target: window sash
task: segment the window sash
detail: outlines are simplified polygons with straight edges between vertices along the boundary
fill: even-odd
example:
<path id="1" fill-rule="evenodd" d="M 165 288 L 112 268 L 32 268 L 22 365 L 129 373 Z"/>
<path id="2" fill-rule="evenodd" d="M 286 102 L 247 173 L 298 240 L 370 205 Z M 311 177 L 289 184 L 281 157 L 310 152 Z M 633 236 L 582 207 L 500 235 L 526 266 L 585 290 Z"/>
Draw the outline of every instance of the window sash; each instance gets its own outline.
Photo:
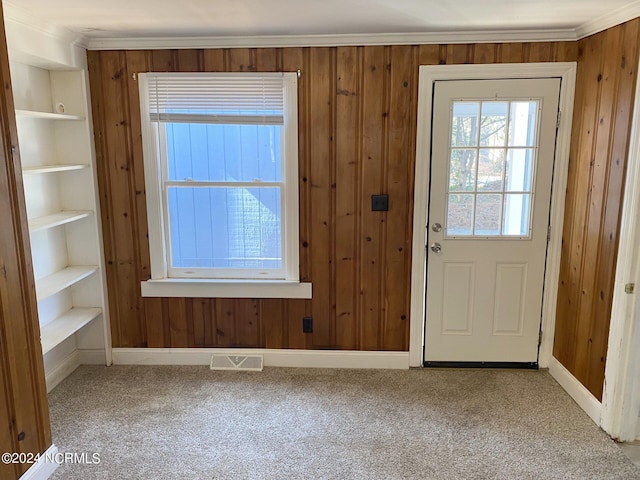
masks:
<path id="1" fill-rule="evenodd" d="M 281 247 L 280 254 L 281 268 L 236 268 L 214 267 L 173 267 L 173 247 L 171 243 L 171 226 L 168 186 L 190 188 L 195 186 L 190 182 L 165 182 L 163 190 L 164 210 L 165 239 L 167 246 L 167 272 L 169 278 L 201 278 L 257 279 L 286 279 L 286 271 L 285 245 L 286 237 L 286 210 L 283 205 L 285 200 L 285 187 L 283 183 L 269 185 L 268 188 L 279 187 L 280 209 L 280 242 Z M 235 183 L 231 182 L 226 185 L 197 185 L 196 188 L 229 188 L 246 189 L 247 185 L 239 186 Z M 267 188 L 266 185 L 248 184 L 249 188 Z M 220 183 L 218 182 L 201 182 L 205 183 Z M 246 258 L 250 261 L 255 259 Z"/>

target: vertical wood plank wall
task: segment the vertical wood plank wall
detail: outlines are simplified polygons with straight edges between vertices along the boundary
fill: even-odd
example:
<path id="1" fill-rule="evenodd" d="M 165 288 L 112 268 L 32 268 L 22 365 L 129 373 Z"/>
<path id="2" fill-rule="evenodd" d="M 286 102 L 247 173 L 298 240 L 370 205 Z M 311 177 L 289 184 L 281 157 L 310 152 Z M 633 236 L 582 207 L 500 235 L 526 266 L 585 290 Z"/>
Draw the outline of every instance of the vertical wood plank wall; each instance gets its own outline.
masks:
<path id="1" fill-rule="evenodd" d="M 20 163 L 18 151 L 16 124 L 2 9 L 0 3 L 0 85 L 4 87 L 0 91 L 0 216 L 2 223 L 0 230 L 0 452 L 31 453 L 43 453 L 51 444 L 51 437 L 35 290 Z M 32 464 L 6 464 L 2 462 L 0 466 L 0 479 L 18 479 Z"/>
<path id="2" fill-rule="evenodd" d="M 561 268 L 558 295 L 554 356 L 600 400 L 602 395 L 614 280 L 623 189 L 638 63 L 639 33 L 640 20 L 636 19 L 578 42 L 578 73 L 564 225 Z"/>
<path id="3" fill-rule="evenodd" d="M 88 51 L 104 233 L 113 341 L 114 347 L 181 347 L 236 346 L 275 348 L 382 350 L 408 350 L 410 273 L 418 66 L 429 64 L 576 61 L 577 42 L 559 43 L 292 48 L 128 51 Z M 150 277 L 138 89 L 133 73 L 150 71 L 298 71 L 302 73 L 299 83 L 300 271 L 302 280 L 313 282 L 313 300 L 255 299 L 156 299 L 140 297 L 140 282 Z M 390 212 L 370 212 L 370 195 L 389 193 Z M 314 333 L 303 335 L 301 318 L 307 314 L 314 318 Z"/>

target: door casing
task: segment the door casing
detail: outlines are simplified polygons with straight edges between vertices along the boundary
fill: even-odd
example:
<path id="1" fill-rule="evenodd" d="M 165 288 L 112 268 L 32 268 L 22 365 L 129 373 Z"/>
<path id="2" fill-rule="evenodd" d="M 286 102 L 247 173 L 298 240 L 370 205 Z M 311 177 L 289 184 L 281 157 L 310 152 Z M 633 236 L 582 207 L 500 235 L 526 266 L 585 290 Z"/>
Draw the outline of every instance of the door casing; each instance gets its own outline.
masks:
<path id="1" fill-rule="evenodd" d="M 567 182 L 576 74 L 577 67 L 575 61 L 546 63 L 420 66 L 419 79 L 416 158 L 415 165 L 414 206 L 411 279 L 410 340 L 409 359 L 411 367 L 419 367 L 423 364 L 425 312 L 427 222 L 430 174 L 432 108 L 434 83 L 438 80 L 464 80 L 534 78 L 561 77 L 560 104 L 560 121 L 557 134 L 556 155 L 553 176 L 550 224 L 551 228 L 547 254 L 547 266 L 544 285 L 542 324 L 542 335 L 539 358 L 539 366 L 547 369 L 552 353 L 555 325 L 555 317 L 564 213 L 565 194 Z"/>

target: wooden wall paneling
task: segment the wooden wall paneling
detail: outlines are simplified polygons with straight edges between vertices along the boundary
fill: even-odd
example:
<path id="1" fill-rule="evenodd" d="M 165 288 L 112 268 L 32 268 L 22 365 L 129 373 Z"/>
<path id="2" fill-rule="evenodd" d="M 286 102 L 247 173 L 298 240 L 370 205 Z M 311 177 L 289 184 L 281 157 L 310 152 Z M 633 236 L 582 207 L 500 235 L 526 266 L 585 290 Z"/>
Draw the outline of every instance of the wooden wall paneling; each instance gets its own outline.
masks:
<path id="1" fill-rule="evenodd" d="M 301 76 L 298 80 L 298 113 L 299 185 L 300 273 L 300 281 L 311 281 L 311 228 L 312 224 L 311 209 L 312 188 L 311 167 L 311 133 L 312 127 L 310 119 L 311 105 L 311 96 L 310 48 L 287 48 L 281 50 L 282 70 L 288 72 L 301 71 Z M 283 313 L 285 317 L 284 334 L 284 340 L 287 347 L 297 349 L 313 348 L 313 334 L 306 334 L 302 332 L 302 317 L 311 315 L 311 300 L 299 300 L 291 299 L 285 301 Z M 315 296 L 316 283 L 313 287 Z"/>
<path id="2" fill-rule="evenodd" d="M 586 383 L 590 357 L 592 353 L 593 333 L 594 323 L 600 323 L 603 319 L 595 319 L 592 311 L 597 293 L 595 289 L 595 283 L 598 272 L 604 199 L 607 179 L 609 172 L 609 149 L 613 126 L 612 116 L 617 92 L 617 75 L 618 57 L 612 53 L 618 51 L 620 44 L 620 29 L 613 29 L 606 32 L 602 41 L 602 63 L 597 78 L 599 90 L 593 148 L 591 155 L 591 174 L 583 247 L 583 268 L 580 280 L 581 284 L 580 300 L 577 319 L 581 319 L 577 326 L 575 341 L 576 345 L 573 373 L 582 383 Z M 604 52 L 611 52 L 606 56 Z"/>
<path id="3" fill-rule="evenodd" d="M 128 110 L 128 123 L 129 127 L 131 160 L 130 165 L 134 203 L 131 213 L 133 232 L 136 239 L 135 246 L 136 265 L 138 269 L 137 282 L 149 280 L 151 276 L 147 221 L 146 196 L 143 157 L 143 146 L 141 128 L 139 86 L 137 79 L 137 74 L 150 71 L 150 58 L 146 51 L 125 51 Z M 165 347 L 159 340 L 164 337 L 153 316 L 149 317 L 147 307 L 154 315 L 161 307 L 161 298 L 150 298 L 142 299 L 139 295 L 136 307 L 138 320 L 142 323 L 143 335 L 139 340 L 139 344 L 154 348 Z"/>
<path id="4" fill-rule="evenodd" d="M 234 346 L 237 344 L 236 327 L 236 323 L 234 313 L 235 303 L 233 299 L 219 299 L 221 298 L 215 300 L 216 335 L 215 342 L 215 346 Z"/>
<path id="5" fill-rule="evenodd" d="M 147 347 L 150 348 L 164 348 L 169 346 L 169 344 L 165 342 L 165 327 L 164 316 L 163 299 L 161 298 L 146 297 L 144 300 L 144 311 L 146 331 Z"/>
<path id="6" fill-rule="evenodd" d="M 584 259 L 583 252 L 589 200 L 589 194 L 592 175 L 592 154 L 596 136 L 595 132 L 597 123 L 598 96 L 600 89 L 599 78 L 602 55 L 600 35 L 582 41 L 582 55 L 583 63 L 579 63 L 577 84 L 584 90 L 581 96 L 581 108 L 575 112 L 574 116 L 579 118 L 579 132 L 574 129 L 571 148 L 568 190 L 564 224 L 560 282 L 562 287 L 559 291 L 556 326 L 556 337 L 553 355 L 571 371 L 575 370 L 575 355 L 579 328 L 585 329 L 580 323 L 588 322 L 588 318 L 582 319 L 578 317 L 580 305 Z"/>
<path id="7" fill-rule="evenodd" d="M 407 293 L 410 289 L 410 272 L 411 206 L 414 188 L 408 183 L 414 163 L 415 149 L 415 118 L 417 94 L 415 47 L 407 46 L 391 46 L 389 115 L 386 176 L 386 190 L 389 195 L 389 211 L 381 216 L 381 220 L 385 225 L 386 232 L 385 259 L 385 310 L 383 336 L 383 350 L 405 350 L 408 344 L 408 310 Z"/>
<path id="8" fill-rule="evenodd" d="M 225 67 L 225 51 L 222 49 L 208 49 L 203 51 L 203 67 L 204 71 L 209 72 L 215 72 L 224 71 Z"/>
<path id="9" fill-rule="evenodd" d="M 170 72 L 175 70 L 176 63 L 175 60 L 175 50 L 152 50 L 151 53 L 151 67 L 153 72 Z"/>
<path id="10" fill-rule="evenodd" d="M 557 43 L 555 42 L 537 42 L 531 44 L 529 48 L 529 53 L 528 62 L 534 63 L 537 62 L 550 62 L 555 60 Z"/>
<path id="11" fill-rule="evenodd" d="M 310 239 L 313 288 L 312 310 L 314 322 L 313 343 L 314 347 L 332 347 L 334 343 L 334 335 L 335 305 L 332 293 L 334 224 L 333 214 L 335 189 L 331 187 L 334 180 L 334 134 L 335 62 L 333 48 L 315 48 L 310 50 L 309 73 L 309 96 L 311 112 L 307 112 L 307 124 L 311 127 L 309 133 L 309 156 L 310 160 L 309 179 L 311 187 Z"/>
<path id="12" fill-rule="evenodd" d="M 207 307 L 209 306 L 209 299 L 195 298 L 190 303 L 191 311 L 187 314 L 192 318 L 191 322 L 193 326 L 193 343 L 195 347 L 203 347 L 207 346 L 207 340 L 205 336 L 205 328 L 206 323 L 210 323 L 211 319 L 209 317 L 210 311 Z"/>
<path id="13" fill-rule="evenodd" d="M 383 193 L 383 164 L 385 157 L 388 122 L 387 105 L 389 72 L 387 68 L 386 47 L 371 47 L 364 50 L 362 76 L 362 142 L 360 184 L 359 188 L 361 209 L 360 218 L 359 256 L 358 261 L 360 291 L 359 310 L 360 316 L 360 345 L 362 349 L 377 350 L 381 348 L 382 311 L 384 304 L 382 297 L 382 271 L 384 267 L 381 255 L 383 243 L 383 225 L 380 220 L 383 215 L 379 212 L 372 212 L 370 207 L 371 195 Z"/>
<path id="14" fill-rule="evenodd" d="M 465 64 L 473 62 L 473 45 L 467 44 L 450 44 L 443 47 L 446 53 L 444 60 L 447 64 Z"/>
<path id="15" fill-rule="evenodd" d="M 473 63 L 480 64 L 488 64 L 495 63 L 496 59 L 497 49 L 497 44 L 476 44 L 473 49 L 474 53 L 473 59 Z"/>
<path id="16" fill-rule="evenodd" d="M 9 136 L 9 122 L 15 121 L 13 115 L 13 103 L 7 105 L 5 89 L 0 100 L 0 119 L 3 135 L 0 141 L 0 160 L 5 167 L 0 174 L 0 214 L 4 220 L 0 241 L 0 263 L 2 270 L 0 277 L 0 355 L 3 369 L 4 385 L 9 397 L 7 404 L 10 415 L 7 422 L 2 424 L 0 428 L 8 432 L 10 443 L 0 445 L 4 452 L 41 453 L 51 445 L 51 438 L 37 312 L 35 308 L 35 293 L 29 247 L 25 248 L 23 232 L 27 232 L 24 196 L 18 194 L 21 188 L 12 175 L 20 170 L 14 170 L 14 166 L 20 167 L 19 159 L 11 160 L 11 145 L 6 141 L 12 138 L 16 146 L 15 135 Z M 11 93 L 8 71 L 4 71 L 1 78 L 7 83 L 9 97 Z M 16 470 L 22 474 L 30 465 L 25 463 L 17 466 Z M 0 57 L 0 63 L 6 61 L 6 52 L 3 61 Z M 6 432 L 0 438 L 6 438 Z"/>
<path id="17" fill-rule="evenodd" d="M 26 209 L 22 181 L 22 170 L 18 146 L 14 104 L 5 32 L 3 25 L 0 29 L 0 82 L 3 86 L 0 95 L 0 215 L 3 220 L 3 226 L 0 230 L 0 367 L 0 400 L 4 404 L 0 408 L 0 447 L 1 452 L 32 453 L 42 453 L 52 444 L 37 309 Z M 16 479 L 32 465 L 24 463 L 0 467 L 1 478 Z M 0 4 L 0 21 L 4 15 Z"/>
<path id="18" fill-rule="evenodd" d="M 107 160 L 107 139 L 105 133 L 106 114 L 104 110 L 105 104 L 102 85 L 104 72 L 102 65 L 102 56 L 99 52 L 87 51 L 90 84 L 94 137 L 99 194 L 101 209 L 101 216 L 105 262 L 105 273 L 107 281 L 108 291 L 107 300 L 109 304 L 111 333 L 113 346 L 120 344 L 120 319 L 118 303 L 118 298 L 114 291 L 117 285 L 117 267 L 114 255 L 114 234 L 111 221 L 113 214 L 111 210 L 109 181 L 110 183 L 109 166 Z"/>
<path id="19" fill-rule="evenodd" d="M 199 49 L 184 49 L 176 52 L 177 60 L 177 66 L 176 70 L 182 72 L 196 72 L 203 71 L 204 65 L 203 50 Z"/>
<path id="20" fill-rule="evenodd" d="M 239 346 L 248 347 L 261 347 L 260 316 L 259 301 L 256 299 L 236 299 L 234 307 L 234 317 L 237 338 L 235 343 Z"/>
<path id="21" fill-rule="evenodd" d="M 640 21 L 636 19 L 578 42 L 578 74 L 576 94 L 576 106 L 569 171 L 558 302 L 554 356 L 600 400 L 602 393 L 615 270 L 619 223 L 621 208 L 637 67 L 638 47 L 638 28 Z"/>
<path id="22" fill-rule="evenodd" d="M 556 46 L 556 57 L 554 61 L 561 62 L 573 62 L 577 60 L 578 43 L 576 40 L 571 42 L 559 42 Z"/>
<path id="23" fill-rule="evenodd" d="M 359 345 L 356 300 L 359 287 L 359 280 L 356 269 L 359 207 L 359 184 L 358 179 L 361 143 L 360 115 L 361 97 L 360 81 L 361 59 L 361 49 L 354 47 L 338 47 L 337 52 L 336 116 L 335 121 L 336 168 L 335 183 L 336 200 L 335 207 L 335 277 L 333 281 L 336 308 L 335 347 L 346 349 L 358 349 Z"/>
<path id="24" fill-rule="evenodd" d="M 419 65 L 435 65 L 439 64 L 440 58 L 440 45 L 419 45 Z"/>
<path id="25" fill-rule="evenodd" d="M 14 404 L 10 388 L 10 379 L 8 374 L 9 366 L 6 362 L 4 355 L 0 355 L 0 425 L 11 425 L 13 417 L 12 411 L 14 407 Z M 0 428 L 0 446 L 3 452 L 17 452 L 17 440 L 11 428 Z M 7 479 L 17 479 L 21 474 L 17 464 L 8 464 L 0 461 L 0 478 Z M 3 312 L 3 306 L 0 302 L 0 326 L 5 323 Z M 2 329 L 0 329 L 0 344 L 4 345 L 5 340 L 2 333 Z"/>
<path id="26" fill-rule="evenodd" d="M 108 265 L 114 264 L 115 275 L 111 274 L 110 302 L 115 308 L 117 325 L 113 342 L 115 347 L 134 347 L 144 345 L 144 330 L 138 311 L 139 292 L 137 242 L 133 235 L 136 230 L 135 202 L 131 190 L 131 169 L 133 161 L 130 146 L 130 118 L 128 96 L 128 75 L 124 52 L 106 52 L 100 58 L 103 77 L 101 84 L 101 95 L 104 100 L 102 109 L 105 117 L 101 125 L 104 138 L 101 145 L 104 150 L 102 157 L 103 163 L 99 170 L 108 175 L 100 183 L 101 191 L 107 192 L 105 210 L 112 215 L 104 231 L 110 233 L 109 249 L 106 253 Z"/>
<path id="27" fill-rule="evenodd" d="M 281 50 L 273 48 L 260 48 L 255 50 L 255 59 L 256 71 L 261 72 L 273 72 L 282 71 L 281 60 L 279 57 Z"/>
<path id="28" fill-rule="evenodd" d="M 167 301 L 167 312 L 169 320 L 170 330 L 171 347 L 178 348 L 192 346 L 193 340 L 188 337 L 188 324 L 186 303 L 188 299 L 182 298 L 169 298 Z"/>
<path id="29" fill-rule="evenodd" d="M 255 71 L 256 67 L 253 61 L 253 50 L 244 48 L 234 48 L 227 51 L 228 62 L 227 67 L 229 71 L 240 72 Z"/>
<path id="30" fill-rule="evenodd" d="M 205 337 L 205 346 L 217 346 L 217 315 L 216 317 L 217 310 L 216 303 L 216 299 L 206 299 L 206 307 L 208 311 L 205 315 L 204 333 Z"/>
<path id="31" fill-rule="evenodd" d="M 603 392 L 605 363 L 607 352 L 617 253 L 619 240 L 618 236 L 624 189 L 624 181 L 626 168 L 636 76 L 635 60 L 638 56 L 639 43 L 638 38 L 640 20 L 637 19 L 620 27 L 608 31 L 606 35 L 615 35 L 616 49 L 605 50 L 618 53 L 607 58 L 611 74 L 616 80 L 616 95 L 610 106 L 611 129 L 607 154 L 608 171 L 603 198 L 602 218 L 599 227 L 599 247 L 597 273 L 594 282 L 594 292 L 591 313 L 593 319 L 591 335 L 591 349 L 585 385 L 591 392 Z"/>
<path id="32" fill-rule="evenodd" d="M 307 300 L 290 299 L 285 302 L 285 334 L 286 348 L 299 349 L 309 349 L 313 348 L 313 334 L 303 333 L 302 328 L 302 317 L 312 316 L 311 301 Z"/>
<path id="33" fill-rule="evenodd" d="M 583 62 L 578 62 L 577 69 L 577 78 L 575 90 L 575 105 L 573 117 L 570 152 L 565 199 L 565 217 L 562 237 L 560 270 L 558 280 L 558 291 L 556 313 L 556 322 L 553 354 L 563 365 L 568 366 L 570 354 L 569 350 L 570 346 L 571 336 L 565 333 L 573 305 L 571 297 L 575 280 L 571 280 L 578 271 L 572 272 L 570 259 L 573 242 L 574 225 L 571 219 L 567 217 L 567 212 L 573 212 L 575 203 L 574 199 L 577 186 L 577 181 L 580 165 L 578 153 L 583 125 L 583 115 L 584 99 L 587 90 L 583 81 L 585 66 Z M 580 48 L 580 58 L 583 54 L 583 43 Z"/>
<path id="34" fill-rule="evenodd" d="M 502 63 L 520 63 L 525 61 L 525 49 L 523 43 L 506 43 L 499 45 L 499 51 L 497 55 L 497 62 Z"/>
<path id="35" fill-rule="evenodd" d="M 284 308 L 285 300 L 279 299 L 262 299 L 259 305 L 260 310 L 259 315 L 259 320 L 263 327 L 261 345 L 269 349 L 280 349 L 288 347 L 285 339 L 286 325 L 286 318 Z"/>
<path id="36" fill-rule="evenodd" d="M 161 298 L 161 315 L 156 321 L 160 329 L 159 329 L 162 336 L 162 345 L 166 348 L 171 347 L 171 330 L 170 317 L 168 311 L 168 298 Z"/>

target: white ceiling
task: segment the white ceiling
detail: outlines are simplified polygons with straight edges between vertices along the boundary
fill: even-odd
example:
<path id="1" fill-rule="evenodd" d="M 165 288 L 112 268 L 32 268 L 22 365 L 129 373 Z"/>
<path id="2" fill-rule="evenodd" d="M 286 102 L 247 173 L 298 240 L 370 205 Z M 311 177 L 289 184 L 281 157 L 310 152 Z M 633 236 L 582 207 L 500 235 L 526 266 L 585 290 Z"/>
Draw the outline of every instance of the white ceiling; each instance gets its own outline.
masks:
<path id="1" fill-rule="evenodd" d="M 241 37 L 261 35 L 292 36 L 303 35 L 387 34 L 533 30 L 538 31 L 577 30 L 615 12 L 626 13 L 640 2 L 627 0 L 5 0 L 5 4 L 18 8 L 27 13 L 91 38 L 162 37 Z"/>

